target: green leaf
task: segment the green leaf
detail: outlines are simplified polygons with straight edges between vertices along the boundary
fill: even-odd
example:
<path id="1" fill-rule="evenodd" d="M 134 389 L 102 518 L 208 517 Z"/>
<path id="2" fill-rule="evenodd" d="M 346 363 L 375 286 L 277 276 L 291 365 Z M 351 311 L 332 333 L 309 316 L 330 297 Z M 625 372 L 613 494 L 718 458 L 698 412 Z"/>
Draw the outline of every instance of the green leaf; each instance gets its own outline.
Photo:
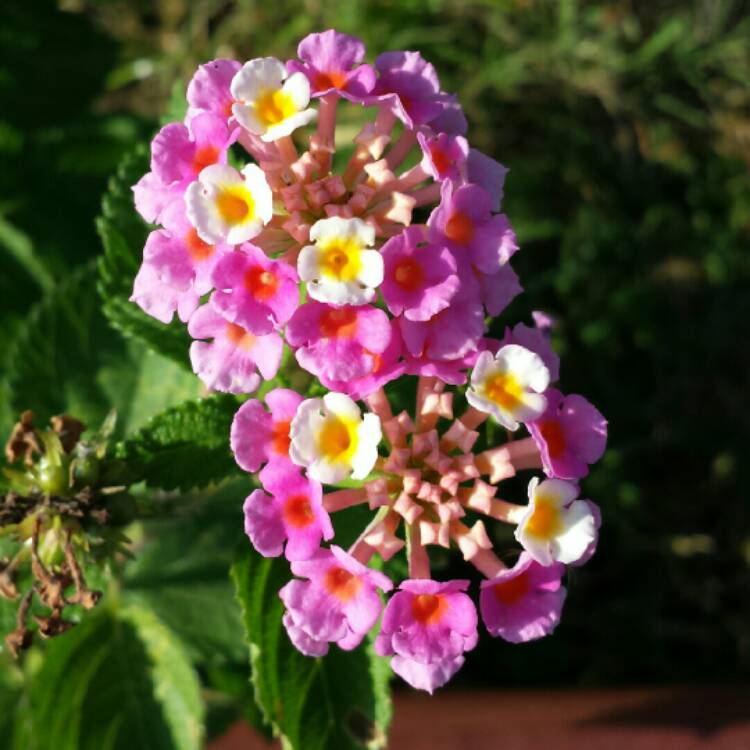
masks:
<path id="1" fill-rule="evenodd" d="M 48 643 L 43 664 L 34 678 L 29 698 L 28 717 L 30 724 L 23 743 L 26 750 L 132 750 L 197 750 L 202 746 L 203 714 L 199 681 L 184 651 L 168 629 L 147 611 L 124 609 L 117 615 L 104 611 L 85 620 L 66 634 Z"/>
<path id="2" fill-rule="evenodd" d="M 3 655 L 0 659 L 0 747 L 9 748 L 13 747 L 14 723 L 14 711 L 21 697 L 22 680 L 20 671 L 16 665 L 12 663 L 7 655 Z"/>
<path id="3" fill-rule="evenodd" d="M 4 436 L 20 412 L 30 408 L 36 413 L 38 424 L 44 424 L 52 415 L 66 412 L 74 415 L 92 428 L 97 428 L 113 407 L 119 414 L 117 429 L 120 434 L 143 425 L 148 418 L 177 402 L 197 396 L 200 386 L 198 379 L 162 356 L 145 350 L 141 344 L 123 339 L 112 331 L 101 314 L 96 293 L 96 267 L 90 262 L 65 278 L 33 308 L 6 347 L 7 370 L 5 379 L 0 383 L 0 428 Z"/>
<path id="4" fill-rule="evenodd" d="M 665 21 L 642 45 L 632 57 L 632 64 L 636 70 L 654 63 L 657 58 L 663 55 L 683 38 L 685 33 L 685 19 L 676 17 Z"/>
<path id="5" fill-rule="evenodd" d="M 256 700 L 273 730 L 287 750 L 349 750 L 385 747 L 391 709 L 388 685 L 390 673 L 387 661 L 375 655 L 369 642 L 350 653 L 333 646 L 326 657 L 319 659 L 306 658 L 292 646 L 282 624 L 283 605 L 277 593 L 290 577 L 288 561 L 263 558 L 248 548 L 234 564 L 232 573 L 242 610 L 249 648 Z"/>
<path id="6" fill-rule="evenodd" d="M 8 221 L 4 216 L 0 214 L 0 243 L 15 259 L 28 274 L 43 290 L 50 290 L 55 283 L 49 270 L 42 261 L 35 253 L 31 240 L 27 235 Z"/>
<path id="7" fill-rule="evenodd" d="M 145 348 L 140 342 L 128 341 L 129 362 L 129 372 L 116 371 L 113 367 L 102 366 L 98 374 L 98 380 L 111 396 L 112 405 L 118 410 L 117 435 L 127 435 L 144 426 L 150 418 L 171 406 L 198 397 L 203 387 L 201 381 L 191 372 L 179 366 L 173 361 Z"/>
<path id="8" fill-rule="evenodd" d="M 201 400 L 185 402 L 154 417 L 140 430 L 116 446 L 115 457 L 126 462 L 135 476 L 146 481 L 148 485 L 165 489 L 186 489 L 202 487 L 238 472 L 229 445 L 230 425 L 239 404 L 235 397 L 227 394 L 217 394 Z"/>
<path id="9" fill-rule="evenodd" d="M 272 738 L 270 727 L 265 723 L 261 712 L 255 701 L 252 683 L 250 677 L 250 666 L 247 660 L 243 636 L 240 640 L 244 657 L 242 662 L 208 664 L 203 671 L 208 692 L 206 696 L 207 706 L 206 728 L 209 739 L 221 736 L 237 721 L 243 719 L 252 726 L 270 742 Z"/>
<path id="10" fill-rule="evenodd" d="M 191 340 L 184 325 L 178 319 L 167 325 L 148 316 L 134 303 L 129 301 L 135 277 L 141 264 L 143 248 L 150 229 L 136 212 L 131 188 L 148 169 L 148 150 L 142 145 L 124 158 L 103 199 L 101 216 L 96 220 L 104 251 L 99 260 L 99 291 L 102 301 L 102 309 L 112 326 L 128 337 L 138 339 L 155 351 L 175 361 L 184 367 L 189 368 L 188 351 Z"/>
<path id="11" fill-rule="evenodd" d="M 167 110 L 161 120 L 162 124 L 166 124 L 177 121 L 182 122 L 185 118 L 187 110 L 186 85 L 184 81 L 178 79 L 173 82 L 168 105 Z"/>
<path id="12" fill-rule="evenodd" d="M 103 365 L 121 373 L 128 372 L 127 357 L 121 340 L 113 336 L 99 313 L 95 289 L 95 267 L 91 263 L 78 269 L 60 283 L 34 307 L 6 349 L 8 368 L 6 385 L 10 412 L 5 418 L 14 417 L 24 409 L 32 408 L 42 424 L 53 414 L 68 411 L 89 424 L 96 425 L 102 421 L 111 407 L 112 399 L 97 378 L 98 368 Z"/>
<path id="13" fill-rule="evenodd" d="M 123 600 L 152 609 L 181 639 L 193 658 L 205 663 L 214 663 L 227 660 L 242 661 L 244 654 L 244 637 L 240 611 L 229 576 L 235 548 L 245 538 L 242 525 L 242 503 L 249 490 L 249 482 L 243 480 L 229 484 L 212 493 L 180 497 L 177 506 L 180 513 L 173 517 L 143 523 L 144 543 L 138 545 L 138 555 L 124 567 Z"/>

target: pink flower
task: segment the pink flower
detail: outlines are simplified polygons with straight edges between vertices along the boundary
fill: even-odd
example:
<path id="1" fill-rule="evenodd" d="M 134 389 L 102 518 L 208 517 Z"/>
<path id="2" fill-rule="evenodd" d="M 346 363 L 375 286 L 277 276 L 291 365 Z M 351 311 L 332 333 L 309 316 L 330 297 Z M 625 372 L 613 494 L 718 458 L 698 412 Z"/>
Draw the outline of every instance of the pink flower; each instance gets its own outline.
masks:
<path id="1" fill-rule="evenodd" d="M 394 51 L 381 54 L 375 63 L 379 76 L 369 104 L 379 104 L 388 108 L 410 129 L 429 123 L 442 112 L 439 81 L 434 67 L 417 52 L 407 51 Z"/>
<path id="2" fill-rule="evenodd" d="M 511 344 L 517 344 L 539 355 L 547 368 L 549 372 L 551 383 L 559 379 L 560 358 L 553 350 L 545 330 L 535 327 L 530 327 L 522 323 L 518 323 L 512 329 L 506 327 L 504 336 L 500 342 L 499 347 Z"/>
<path id="3" fill-rule="evenodd" d="M 317 98 L 334 92 L 352 101 L 361 103 L 364 97 L 372 91 L 376 77 L 375 72 L 370 65 L 362 64 L 365 54 L 365 47 L 360 39 L 331 29 L 324 32 L 310 34 L 303 39 L 298 46 L 297 53 L 301 61 L 292 60 L 287 63 L 287 69 L 291 72 L 302 71 L 310 81 L 312 95 Z"/>
<path id="4" fill-rule="evenodd" d="M 397 593 L 390 599 L 386 607 L 380 631 L 375 643 L 375 650 L 382 656 L 394 655 L 391 661 L 392 669 L 414 687 L 431 692 L 444 684 L 463 664 L 465 651 L 473 649 L 477 642 L 477 614 L 473 602 L 464 592 L 469 585 L 469 581 L 455 580 L 442 583 L 423 579 L 402 581 Z"/>
<path id="5" fill-rule="evenodd" d="M 236 413 L 231 426 L 230 441 L 231 447 L 238 465 L 247 472 L 256 473 L 266 461 L 289 461 L 290 425 L 302 398 L 297 392 L 287 389 L 277 388 L 268 392 L 264 399 L 271 412 L 266 411 L 259 400 L 251 399 L 244 403 Z"/>
<path id="6" fill-rule="evenodd" d="M 261 376 L 266 380 L 273 378 L 278 371 L 283 350 L 283 341 L 278 334 L 257 335 L 236 324 L 229 321 L 216 310 L 212 302 L 201 307 L 190 318 L 188 330 L 194 339 L 213 339 L 209 341 L 194 341 L 190 348 L 190 360 L 194 371 L 207 387 L 215 390 L 234 393 L 248 393 L 257 389 L 261 381 Z"/>
<path id="7" fill-rule="evenodd" d="M 462 385 L 467 381 L 467 369 L 474 365 L 478 356 L 485 347 L 484 339 L 480 339 L 477 345 L 477 349 L 455 359 L 431 359 L 424 355 L 416 357 L 407 355 L 404 362 L 406 374 L 437 378 L 445 384 Z"/>
<path id="8" fill-rule="evenodd" d="M 377 590 L 390 591 L 393 585 L 386 576 L 365 566 L 335 545 L 330 550 L 320 549 L 309 560 L 292 562 L 291 568 L 294 575 L 309 579 L 305 581 L 293 579 L 278 592 L 286 607 L 283 620 L 293 644 L 306 655 L 317 656 L 328 652 L 328 643 L 333 642 L 346 651 L 356 648 L 375 624 L 383 608 Z"/>
<path id="9" fill-rule="evenodd" d="M 432 136 L 420 132 L 416 135 L 423 154 L 422 168 L 437 181 L 447 180 L 462 181 L 465 175 L 465 167 L 469 151 L 468 143 L 464 137 L 442 133 Z"/>
<path id="10" fill-rule="evenodd" d="M 239 406 L 229 440 L 238 465 L 261 481 L 244 503 L 245 532 L 263 556 L 286 555 L 297 578 L 281 588 L 284 625 L 293 644 L 305 655 L 323 656 L 332 644 L 354 649 L 382 616 L 376 649 L 409 684 L 431 692 L 448 681 L 477 642 L 477 612 L 464 581 L 434 582 L 430 559 L 433 546 L 455 551 L 483 577 L 479 606 L 489 632 L 515 643 L 548 635 L 558 623 L 566 592 L 560 581 L 566 565 L 583 565 L 596 550 L 601 516 L 597 505 L 580 498 L 576 482 L 604 452 L 608 424 L 599 412 L 581 396 L 566 396 L 548 385 L 559 376 L 559 359 L 550 346 L 551 319 L 534 312 L 535 325 L 506 328 L 502 340 L 487 338 L 488 319 L 502 314 L 522 289 L 511 262 L 518 249 L 515 233 L 501 210 L 507 168 L 468 144 L 466 119 L 456 96 L 442 91 L 435 68 L 415 51 L 391 51 L 367 65 L 363 41 L 331 29 L 302 38 L 295 59 L 216 60 L 199 68 L 188 87 L 188 116 L 161 129 L 153 141 L 151 170 L 133 188 L 137 209 L 147 221 L 163 224 L 148 239 L 131 299 L 160 320 L 189 319 L 192 367 L 210 388 L 248 394 L 276 375 L 286 343 L 294 354 L 300 393 L 278 387 Z M 349 550 L 319 548 L 335 533 L 328 514 L 356 507 L 370 517 Z M 404 548 L 409 576 L 382 612 L 380 591 L 391 590 L 390 580 L 366 567 L 375 554 L 387 561 Z M 372 108 L 349 147 L 336 118 L 351 102 Z M 406 408 L 404 388 L 385 387 L 403 374 L 419 376 L 412 408 Z M 511 534 L 523 551 L 510 571 L 501 558 Z M 511 431 L 527 425 L 530 436 L 513 436 L 483 425 L 490 416 Z M 524 472 L 541 473 L 529 482 L 528 504 L 516 496 Z M 496 523 L 509 524 L 510 534 L 496 534 Z"/>
<path id="11" fill-rule="evenodd" d="M 431 120 L 429 124 L 429 129 L 437 133 L 444 133 L 452 135 L 465 135 L 468 129 L 468 124 L 465 115 L 456 95 L 447 94 L 443 92 L 438 96 L 438 101 L 441 109 L 438 115 Z"/>
<path id="12" fill-rule="evenodd" d="M 238 61 L 227 59 L 217 59 L 205 64 L 200 65 L 187 87 L 188 117 L 191 118 L 202 112 L 211 112 L 228 120 L 232 114 L 232 106 L 234 102 L 230 92 L 230 85 L 233 77 L 240 70 L 241 65 Z"/>
<path id="13" fill-rule="evenodd" d="M 202 240 L 187 219 L 182 201 L 175 201 L 167 207 L 162 216 L 165 229 L 151 232 L 144 248 L 144 260 L 152 265 L 158 272 L 161 281 L 176 290 L 183 292 L 193 289 L 197 294 L 202 296 L 213 289 L 211 278 L 212 271 L 219 259 L 231 249 L 225 245 L 211 245 Z"/>
<path id="14" fill-rule="evenodd" d="M 142 177 L 133 188 L 137 210 L 148 223 L 161 221 L 162 213 L 173 201 L 180 200 L 188 184 L 195 180 L 202 169 L 213 164 L 226 162 L 226 152 L 236 138 L 236 130 L 230 131 L 225 120 L 211 113 L 200 113 L 190 123 L 190 127 L 178 122 L 169 123 L 156 134 L 151 145 L 151 171 Z"/>
<path id="15" fill-rule="evenodd" d="M 146 222 L 151 224 L 159 222 L 163 212 L 170 203 L 182 199 L 183 191 L 178 182 L 165 186 L 153 172 L 149 171 L 144 175 L 140 179 L 132 188 L 136 210 Z"/>
<path id="16" fill-rule="evenodd" d="M 545 393 L 547 400 L 547 409 L 537 420 L 528 424 L 528 428 L 540 451 L 545 472 L 550 477 L 572 480 L 582 478 L 588 474 L 588 465 L 597 462 L 604 453 L 607 437 L 607 422 L 599 411 L 583 397 L 575 394 L 566 396 L 554 388 L 549 388 Z"/>
<path id="17" fill-rule="evenodd" d="M 469 150 L 467 165 L 468 171 L 468 181 L 481 187 L 488 193 L 491 199 L 491 210 L 495 212 L 500 211 L 503 195 L 505 178 L 509 170 L 506 167 L 477 149 L 473 148 Z"/>
<path id="18" fill-rule="evenodd" d="M 553 316 L 543 311 L 536 310 L 531 312 L 535 327 L 546 336 L 550 337 L 553 330 L 556 327 L 557 323 Z"/>
<path id="19" fill-rule="evenodd" d="M 148 260 L 144 260 L 134 280 L 133 293 L 129 299 L 137 304 L 144 312 L 165 324 L 171 322 L 175 311 L 181 321 L 187 322 L 199 304 L 200 296 L 192 287 L 182 290 L 164 282 L 161 275 L 162 268 Z"/>
<path id="20" fill-rule="evenodd" d="M 447 307 L 459 288 L 460 282 L 456 272 L 456 261 L 448 248 L 432 244 L 418 244 L 424 240 L 422 228 L 410 227 L 384 244 L 381 250 L 384 263 L 384 279 L 381 285 L 383 296 L 390 312 L 397 316 L 403 314 L 408 320 L 421 321 L 428 320 Z"/>
<path id="21" fill-rule="evenodd" d="M 601 510 L 597 504 L 589 500 L 585 500 L 593 517 L 594 523 L 594 538 L 583 553 L 580 558 L 570 563 L 571 567 L 580 567 L 586 564 L 596 552 L 598 544 L 599 536 L 602 520 Z"/>
<path id="22" fill-rule="evenodd" d="M 484 314 L 480 303 L 470 298 L 469 299 L 453 300 L 451 305 L 428 320 L 421 322 L 411 321 L 405 318 L 399 318 L 401 332 L 408 352 L 415 358 L 422 358 L 438 360 L 458 360 L 476 349 L 477 343 L 485 331 Z"/>
<path id="23" fill-rule="evenodd" d="M 320 483 L 304 477 L 296 470 L 281 464 L 270 464 L 264 475 L 263 485 L 270 495 L 258 488 L 246 500 L 243 506 L 245 521 L 245 532 L 259 553 L 267 557 L 280 556 L 283 549 L 288 560 L 308 560 L 315 554 L 322 539 L 331 540 L 334 532 L 328 515 L 321 505 L 322 489 Z"/>
<path id="24" fill-rule="evenodd" d="M 310 373 L 330 381 L 344 381 L 365 376 L 372 373 L 379 355 L 385 351 L 391 339 L 391 325 L 385 312 L 369 305 L 335 307 L 315 301 L 310 301 L 297 309 L 290 321 L 287 330 L 287 342 L 296 349 L 296 358 L 300 365 Z"/>
<path id="25" fill-rule="evenodd" d="M 509 305 L 511 301 L 523 291 L 517 275 L 509 263 L 504 264 L 495 274 L 480 274 L 478 279 L 479 283 L 481 300 L 488 314 L 493 317 L 498 315 Z"/>
<path id="26" fill-rule="evenodd" d="M 513 568 L 504 570 L 492 579 L 483 581 L 481 586 L 480 607 L 482 617 L 490 634 L 513 643 L 521 643 L 540 638 L 553 632 L 560 620 L 561 612 L 566 596 L 566 589 L 560 583 L 566 567 L 558 562 L 548 566 L 539 565 L 528 553 L 523 552 Z"/>
<path id="27" fill-rule="evenodd" d="M 430 241 L 446 244 L 466 258 L 475 269 L 485 273 L 496 273 L 518 249 L 514 232 L 505 216 L 491 214 L 492 199 L 486 191 L 477 185 L 469 184 L 454 188 L 453 183 L 445 181 L 441 189 L 441 202 L 428 219 Z"/>
<path id="28" fill-rule="evenodd" d="M 356 400 L 364 398 L 388 383 L 404 374 L 407 368 L 401 357 L 403 350 L 403 343 L 396 321 L 390 321 L 391 333 L 390 340 L 385 350 L 381 353 L 372 357 L 372 369 L 366 374 L 346 380 L 333 380 L 323 376 L 319 376 L 322 385 L 330 390 L 344 393 Z"/>
<path id="29" fill-rule="evenodd" d="M 175 122 L 165 125 L 154 138 L 151 145 L 151 170 L 163 185 L 168 186 L 177 183 L 183 188 L 193 181 L 204 168 L 213 164 L 226 163 L 226 152 L 236 138 L 236 130 L 229 130 L 225 119 L 212 113 L 197 114 L 191 121 L 189 129 L 184 124 Z"/>
<path id="30" fill-rule="evenodd" d="M 283 326 L 291 317 L 298 305 L 299 297 L 298 278 L 295 270 L 287 262 L 270 260 L 260 249 L 246 242 L 238 250 L 223 257 L 217 265 L 212 275 L 212 281 L 217 290 L 213 297 L 213 303 L 218 311 L 231 322 L 241 326 L 256 334 L 265 334 L 276 328 Z"/>

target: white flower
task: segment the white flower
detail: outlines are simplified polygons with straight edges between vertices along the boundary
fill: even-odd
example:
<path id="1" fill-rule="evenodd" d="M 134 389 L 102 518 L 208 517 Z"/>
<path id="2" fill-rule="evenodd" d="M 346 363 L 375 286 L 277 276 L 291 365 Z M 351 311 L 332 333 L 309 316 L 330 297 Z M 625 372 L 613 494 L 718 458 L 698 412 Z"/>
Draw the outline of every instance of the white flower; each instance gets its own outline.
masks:
<path id="1" fill-rule="evenodd" d="M 307 399 L 300 404 L 290 426 L 290 458 L 296 464 L 307 468 L 307 472 L 310 477 L 324 483 L 332 484 L 351 476 L 355 479 L 364 479 L 374 466 L 378 456 L 377 448 L 381 438 L 380 420 L 376 414 L 366 413 L 362 418 L 360 410 L 351 398 L 342 393 L 328 393 L 322 398 Z"/>
<path id="2" fill-rule="evenodd" d="M 516 430 L 521 422 L 533 421 L 546 410 L 546 398 L 542 394 L 549 385 L 549 372 L 540 356 L 521 346 L 510 344 L 501 348 L 494 357 L 487 351 L 481 352 L 472 371 L 470 387 L 467 391 L 467 399 L 472 406 L 483 412 L 492 414 L 498 422 L 510 430 Z"/>
<path id="3" fill-rule="evenodd" d="M 308 106 L 310 99 L 310 84 L 304 73 L 296 72 L 289 75 L 283 63 L 274 57 L 254 59 L 246 63 L 233 77 L 230 89 L 235 102 L 232 106 L 232 113 L 241 126 L 251 133 L 260 136 L 263 141 L 270 142 L 289 135 L 297 128 L 309 124 L 316 116 L 316 111 Z"/>
<path id="4" fill-rule="evenodd" d="M 188 186 L 185 195 L 185 205 L 188 218 L 203 241 L 213 244 L 224 242 L 230 244 L 240 244 L 258 235 L 273 215 L 272 193 L 264 174 L 257 165 L 249 164 L 240 172 L 230 166 L 215 164 L 202 169 L 197 180 Z"/>
<path id="5" fill-rule="evenodd" d="M 556 562 L 567 564 L 573 563 L 580 559 L 597 537 L 596 520 L 588 501 L 574 499 L 578 496 L 578 487 L 570 482 L 554 479 L 548 479 L 540 483 L 537 477 L 529 483 L 529 505 L 515 532 L 515 538 L 540 565 L 548 566 Z"/>
<path id="6" fill-rule="evenodd" d="M 299 255 L 297 269 L 301 280 L 307 282 L 308 292 L 313 299 L 338 305 L 348 304 L 361 305 L 372 301 L 375 296 L 375 288 L 382 283 L 384 271 L 383 259 L 379 251 L 370 248 L 375 240 L 375 231 L 370 225 L 357 218 L 332 217 L 315 222 L 310 231 L 310 238 L 315 244 L 304 247 Z"/>

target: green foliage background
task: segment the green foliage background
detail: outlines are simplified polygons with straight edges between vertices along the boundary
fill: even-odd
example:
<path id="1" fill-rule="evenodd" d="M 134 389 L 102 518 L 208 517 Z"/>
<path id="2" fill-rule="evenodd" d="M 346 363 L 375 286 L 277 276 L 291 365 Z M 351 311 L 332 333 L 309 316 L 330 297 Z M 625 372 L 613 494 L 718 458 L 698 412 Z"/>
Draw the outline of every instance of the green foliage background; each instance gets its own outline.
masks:
<path id="1" fill-rule="evenodd" d="M 598 556 L 571 579 L 565 618 L 555 637 L 518 648 L 485 637 L 454 683 L 458 687 L 734 680 L 750 676 L 747 591 L 750 584 L 750 527 L 743 471 L 750 463 L 750 351 L 747 334 L 750 300 L 750 3 L 739 0 L 672 1 L 398 0 L 376 2 L 161 0 L 155 2 L 12 0 L 0 5 L 0 318 L 4 355 L 0 361 L 0 427 L 4 434 L 20 410 L 32 407 L 43 417 L 68 408 L 94 425 L 115 405 L 120 413 L 118 455 L 131 461 L 153 487 L 142 495 L 159 498 L 153 518 L 131 531 L 136 559 L 126 564 L 104 610 L 28 660 L 22 671 L 5 664 L 0 681 L 0 706 L 18 706 L 14 730 L 4 709 L 0 739 L 14 733 L 19 747 L 48 747 L 38 729 L 54 718 L 59 747 L 198 747 L 204 732 L 217 733 L 240 711 L 260 725 L 251 700 L 243 628 L 258 614 L 236 603 L 228 571 L 242 537 L 238 512 L 247 483 L 214 484 L 233 469 L 222 434 L 235 407 L 233 400 L 202 396 L 187 366 L 184 332 L 155 324 L 126 302 L 145 229 L 129 206 L 128 186 L 143 169 L 145 144 L 198 63 L 216 57 L 290 56 L 304 33 L 333 26 L 365 38 L 371 56 L 384 49 L 417 48 L 437 66 L 445 90 L 457 91 L 470 121 L 470 141 L 510 167 L 504 208 L 518 231 L 522 249 L 514 262 L 526 291 L 498 322 L 498 330 L 541 309 L 556 315 L 563 390 L 587 395 L 610 420 L 610 450 L 584 486 L 605 512 Z M 120 714 L 98 702 L 100 684 L 113 681 L 126 686 Z M 27 686 L 47 684 L 78 703 L 60 707 Z M 106 726 L 81 725 L 81 708 L 112 716 Z M 377 699 L 368 709 L 379 731 L 388 721 Z M 234 568 L 235 582 L 260 563 L 244 557 Z M 291 724 L 276 730 L 293 737 L 306 708 L 300 704 Z M 338 724 L 320 728 L 319 737 L 337 737 Z M 133 710 L 144 718 L 138 726 L 127 720 Z M 266 681 L 268 694 L 285 688 Z"/>

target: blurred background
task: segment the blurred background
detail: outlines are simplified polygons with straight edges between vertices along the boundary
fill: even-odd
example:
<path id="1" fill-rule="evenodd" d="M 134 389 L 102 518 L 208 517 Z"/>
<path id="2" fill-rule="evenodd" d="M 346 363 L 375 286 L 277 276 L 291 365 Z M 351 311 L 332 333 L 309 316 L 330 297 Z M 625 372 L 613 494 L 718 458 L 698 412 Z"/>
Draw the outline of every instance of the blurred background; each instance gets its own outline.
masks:
<path id="1" fill-rule="evenodd" d="M 7 341 L 40 297 L 58 283 L 66 271 L 101 252 L 94 225 L 103 190 L 124 154 L 153 134 L 172 97 L 179 96 L 198 63 L 217 57 L 293 56 L 297 41 L 308 32 L 332 27 L 363 37 L 371 58 L 387 49 L 417 49 L 437 67 L 444 90 L 458 92 L 470 124 L 469 140 L 510 168 L 504 208 L 518 233 L 522 250 L 513 261 L 527 292 L 511 305 L 502 321 L 529 321 L 531 310 L 542 309 L 558 319 L 554 342 L 563 359 L 562 389 L 585 394 L 610 420 L 610 448 L 583 486 L 603 510 L 605 520 L 598 555 L 572 578 L 565 615 L 555 637 L 520 647 L 484 638 L 450 688 L 735 682 L 750 677 L 750 536 L 747 483 L 750 437 L 750 180 L 750 3 L 742 0 L 595 0 L 397 0 L 376 2 L 168 0 L 144 1 L 6 0 L 0 6 L 0 334 Z"/>

